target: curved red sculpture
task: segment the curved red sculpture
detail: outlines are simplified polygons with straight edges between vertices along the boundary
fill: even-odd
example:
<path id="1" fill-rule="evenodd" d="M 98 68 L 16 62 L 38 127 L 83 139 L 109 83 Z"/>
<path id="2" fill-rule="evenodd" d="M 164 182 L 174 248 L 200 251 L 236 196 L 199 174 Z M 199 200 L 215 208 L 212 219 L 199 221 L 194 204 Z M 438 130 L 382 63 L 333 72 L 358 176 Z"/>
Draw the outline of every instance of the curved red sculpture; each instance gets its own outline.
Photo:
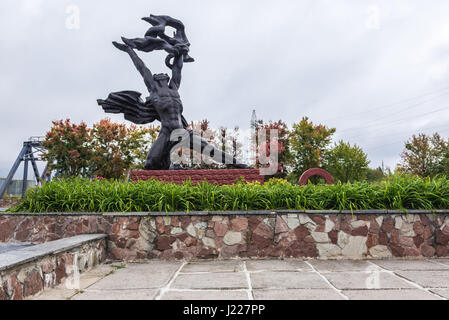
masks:
<path id="1" fill-rule="evenodd" d="M 334 184 L 334 180 L 330 173 L 323 169 L 317 168 L 311 168 L 313 169 L 306 170 L 301 176 L 298 183 L 302 186 L 307 185 L 309 179 L 313 176 L 319 176 L 323 178 L 324 178 L 328 185 L 329 184 Z"/>

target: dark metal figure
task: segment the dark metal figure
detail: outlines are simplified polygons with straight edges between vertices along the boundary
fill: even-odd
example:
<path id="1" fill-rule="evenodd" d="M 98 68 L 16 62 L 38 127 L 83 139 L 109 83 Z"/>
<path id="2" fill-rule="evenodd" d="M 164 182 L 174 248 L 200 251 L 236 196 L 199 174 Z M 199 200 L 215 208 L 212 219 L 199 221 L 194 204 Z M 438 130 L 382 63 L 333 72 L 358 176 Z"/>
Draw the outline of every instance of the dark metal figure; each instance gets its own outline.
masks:
<path id="1" fill-rule="evenodd" d="M 171 165 L 170 154 L 175 145 L 179 146 L 179 142 L 184 142 L 183 146 L 203 152 L 207 150 L 210 156 L 222 163 L 230 164 L 235 168 L 250 168 L 246 165 L 239 162 L 233 157 L 209 144 L 191 130 L 187 130 L 188 124 L 186 120 L 182 115 L 183 107 L 178 91 L 181 83 L 181 72 L 184 62 L 190 62 L 195 61 L 188 54 L 190 45 L 184 31 L 184 25 L 178 20 L 165 16 L 152 16 L 143 19 L 153 25 L 143 38 L 129 40 L 131 39 L 121 38 L 125 44 L 113 42 L 114 46 L 120 50 L 128 53 L 135 66 L 142 76 L 150 94 L 146 101 L 142 101 L 140 93 L 133 91 L 123 91 L 110 94 L 106 100 L 98 99 L 98 104 L 102 106 L 105 112 L 112 113 L 124 113 L 124 118 L 137 124 L 144 124 L 159 120 L 161 124 L 161 130 L 157 139 L 151 148 L 146 159 L 145 169 L 152 170 L 181 169 L 178 165 Z M 133 48 L 147 52 L 155 50 L 164 50 L 169 54 L 166 60 L 166 64 L 172 71 L 171 79 L 167 74 L 157 74 L 153 75 L 136 53 Z M 164 34 L 165 26 L 170 26 L 176 29 L 174 37 L 170 38 Z M 176 133 L 178 140 L 171 140 L 172 133 Z M 173 63 L 169 62 L 173 59 Z"/>
<path id="2" fill-rule="evenodd" d="M 177 46 L 183 49 L 184 55 L 184 62 L 194 62 L 194 59 L 188 55 L 190 44 L 185 33 L 185 28 L 182 22 L 167 16 L 160 16 L 150 15 L 150 17 L 145 17 L 141 19 L 148 22 L 154 26 L 148 30 L 143 38 L 130 39 L 122 38 L 127 45 L 134 49 L 145 52 L 149 52 L 163 49 L 170 53 L 166 60 L 166 64 L 170 69 L 174 66 L 170 62 L 174 57 L 172 46 Z M 176 32 L 173 38 L 169 37 L 164 33 L 166 25 L 176 29 Z"/>

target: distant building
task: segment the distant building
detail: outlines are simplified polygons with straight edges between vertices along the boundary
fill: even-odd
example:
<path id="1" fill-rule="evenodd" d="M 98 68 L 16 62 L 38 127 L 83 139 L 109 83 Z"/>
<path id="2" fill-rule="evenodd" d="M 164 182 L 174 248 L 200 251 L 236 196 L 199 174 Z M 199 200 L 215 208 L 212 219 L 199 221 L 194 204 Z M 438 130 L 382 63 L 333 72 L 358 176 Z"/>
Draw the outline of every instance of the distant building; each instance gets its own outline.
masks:
<path id="1" fill-rule="evenodd" d="M 6 190 L 5 195 L 14 196 L 21 196 L 22 194 L 22 181 L 24 180 L 12 180 Z M 27 189 L 37 186 L 35 180 L 28 180 L 27 183 Z M 6 178 L 0 178 L 0 186 L 5 182 Z"/>

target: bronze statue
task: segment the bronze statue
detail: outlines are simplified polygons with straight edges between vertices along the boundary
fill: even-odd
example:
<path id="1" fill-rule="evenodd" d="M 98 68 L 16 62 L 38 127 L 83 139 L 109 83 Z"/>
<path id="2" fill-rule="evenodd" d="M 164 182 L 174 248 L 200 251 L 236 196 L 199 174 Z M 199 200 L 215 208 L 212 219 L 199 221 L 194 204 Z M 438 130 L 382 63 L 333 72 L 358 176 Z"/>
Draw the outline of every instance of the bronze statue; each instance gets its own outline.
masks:
<path id="1" fill-rule="evenodd" d="M 232 156 L 210 145 L 198 135 L 188 128 L 188 123 L 182 115 L 183 107 L 178 91 L 181 83 L 181 73 L 184 62 L 194 62 L 193 58 L 189 56 L 189 50 L 190 44 L 185 34 L 185 29 L 182 22 L 167 16 L 156 16 L 152 15 L 148 18 L 142 18 L 152 25 L 143 38 L 131 39 L 122 38 L 124 44 L 113 42 L 115 47 L 129 55 L 135 66 L 142 76 L 150 94 L 144 102 L 141 98 L 141 94 L 134 91 L 124 91 L 111 93 L 106 100 L 97 100 L 98 104 L 102 106 L 105 112 L 112 113 L 123 113 L 126 119 L 137 124 L 147 124 L 159 119 L 161 123 L 161 130 L 157 139 L 151 148 L 146 159 L 145 169 L 150 170 L 182 169 L 179 164 L 171 164 L 170 155 L 173 148 L 183 142 L 188 148 L 203 151 L 207 150 L 210 156 L 222 163 L 230 164 L 235 168 L 249 168 L 247 165 L 240 163 Z M 171 79 L 167 74 L 152 74 L 137 54 L 134 49 L 146 52 L 157 50 L 164 50 L 168 53 L 166 64 L 172 71 Z M 166 26 L 173 27 L 176 31 L 172 38 L 164 34 Z"/>

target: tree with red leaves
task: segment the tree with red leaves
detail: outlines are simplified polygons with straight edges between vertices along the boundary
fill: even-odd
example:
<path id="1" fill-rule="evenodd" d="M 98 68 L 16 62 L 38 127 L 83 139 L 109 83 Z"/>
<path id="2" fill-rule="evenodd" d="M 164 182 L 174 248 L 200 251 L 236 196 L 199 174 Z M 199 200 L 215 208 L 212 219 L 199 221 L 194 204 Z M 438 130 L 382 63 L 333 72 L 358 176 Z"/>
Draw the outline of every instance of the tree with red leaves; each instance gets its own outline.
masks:
<path id="1" fill-rule="evenodd" d="M 159 128 L 154 126 L 146 127 L 140 127 L 133 125 L 128 127 L 124 124 L 113 123 L 110 119 L 104 119 L 93 125 L 93 128 L 88 128 L 84 122 L 78 125 L 68 119 L 64 121 L 53 121 L 53 126 L 47 134 L 43 144 L 45 151 L 43 157 L 49 163 L 50 169 L 56 171 L 57 175 L 62 177 L 77 176 L 91 178 L 95 176 L 118 179 L 125 177 L 130 169 L 137 168 L 142 168 L 146 153 L 149 147 L 156 139 Z"/>

